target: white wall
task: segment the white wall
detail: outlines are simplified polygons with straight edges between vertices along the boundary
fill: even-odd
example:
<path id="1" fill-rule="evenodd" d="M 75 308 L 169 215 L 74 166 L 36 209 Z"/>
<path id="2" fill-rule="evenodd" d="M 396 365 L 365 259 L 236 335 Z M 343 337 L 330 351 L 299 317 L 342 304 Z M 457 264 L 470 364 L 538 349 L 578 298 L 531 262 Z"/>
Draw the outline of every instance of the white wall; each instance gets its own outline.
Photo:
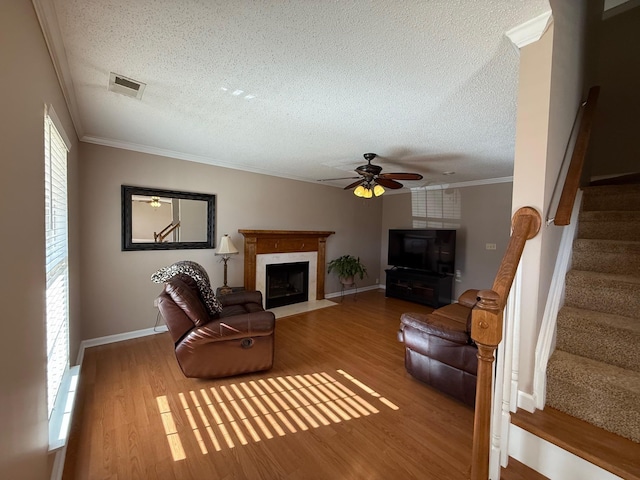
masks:
<path id="1" fill-rule="evenodd" d="M 46 384 L 44 183 L 44 104 L 52 104 L 73 144 L 69 157 L 70 252 L 71 314 L 71 356 L 75 358 L 79 342 L 78 313 L 79 309 L 78 280 L 77 178 L 78 144 L 35 12 L 30 0 L 0 2 L 0 77 L 2 114 L 0 118 L 0 141 L 2 169 L 0 176 L 0 217 L 2 221 L 0 300 L 2 307 L 1 325 L 3 344 L 0 352 L 0 479 L 41 480 L 49 477 Z"/>
<path id="2" fill-rule="evenodd" d="M 461 199 L 462 209 L 456 236 L 456 269 L 461 271 L 460 282 L 454 282 L 454 298 L 470 288 L 485 289 L 491 288 L 496 273 L 509 240 L 511 219 L 511 203 L 512 183 L 503 183 L 457 188 Z M 381 252 L 380 262 L 381 266 L 380 274 L 381 284 L 386 282 L 384 269 L 389 268 L 387 263 L 388 233 L 389 229 L 413 228 L 412 216 L 411 193 L 385 196 L 382 215 Z M 486 250 L 486 243 L 496 243 L 496 250 Z"/>
<path id="3" fill-rule="evenodd" d="M 159 268 L 186 258 L 202 264 L 209 273 L 213 287 L 223 285 L 223 267 L 212 250 L 136 251 L 121 252 L 121 220 L 120 189 L 122 184 L 216 195 L 216 244 L 222 234 L 228 233 L 241 253 L 230 260 L 228 266 L 228 285 L 243 285 L 243 239 L 237 229 L 321 230 L 336 231 L 327 239 L 327 261 L 347 253 L 359 256 L 372 273 L 357 285 L 366 286 L 373 284 L 380 267 L 380 227 L 383 198 L 359 199 L 350 192 L 338 188 L 262 175 L 91 144 L 81 143 L 82 295 L 83 338 L 88 339 L 152 327 L 155 323 L 157 310 L 152 306 L 162 286 L 150 282 L 150 275 Z M 337 278 L 330 274 L 325 282 L 328 293 L 341 290 Z"/>

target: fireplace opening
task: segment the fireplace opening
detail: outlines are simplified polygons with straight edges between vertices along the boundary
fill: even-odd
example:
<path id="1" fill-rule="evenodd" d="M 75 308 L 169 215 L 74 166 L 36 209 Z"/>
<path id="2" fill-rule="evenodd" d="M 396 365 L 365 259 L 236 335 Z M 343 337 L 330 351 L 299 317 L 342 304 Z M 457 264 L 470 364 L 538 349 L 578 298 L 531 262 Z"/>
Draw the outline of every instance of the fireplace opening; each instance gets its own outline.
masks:
<path id="1" fill-rule="evenodd" d="M 287 263 L 266 265 L 266 309 L 308 301 L 308 288 L 309 262 L 297 262 L 293 263 Z"/>

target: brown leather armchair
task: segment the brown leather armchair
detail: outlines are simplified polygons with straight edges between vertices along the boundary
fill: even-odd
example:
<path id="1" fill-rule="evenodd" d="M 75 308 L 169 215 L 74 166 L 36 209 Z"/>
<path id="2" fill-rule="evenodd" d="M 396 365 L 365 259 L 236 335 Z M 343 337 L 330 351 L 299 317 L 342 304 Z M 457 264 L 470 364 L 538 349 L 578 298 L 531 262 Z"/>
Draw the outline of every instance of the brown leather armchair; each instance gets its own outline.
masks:
<path id="1" fill-rule="evenodd" d="M 261 291 L 241 291 L 218 297 L 223 306 L 222 310 L 214 315 L 209 314 L 200 295 L 195 281 L 189 275 L 179 274 L 165 281 L 163 292 L 158 296 L 158 307 L 164 319 L 175 344 L 175 355 L 185 376 L 199 378 L 216 378 L 271 369 L 273 364 L 275 317 L 273 313 L 263 309 Z"/>
<path id="2" fill-rule="evenodd" d="M 402 314 L 400 329 L 398 333 L 399 340 L 405 343 L 405 368 L 414 377 L 441 391 L 454 397 L 471 406 L 475 405 L 475 396 L 477 372 L 477 348 L 471 338 L 471 312 L 477 301 L 478 290 L 467 290 L 459 297 L 458 302 L 436 309 L 430 315 L 410 312 Z"/>

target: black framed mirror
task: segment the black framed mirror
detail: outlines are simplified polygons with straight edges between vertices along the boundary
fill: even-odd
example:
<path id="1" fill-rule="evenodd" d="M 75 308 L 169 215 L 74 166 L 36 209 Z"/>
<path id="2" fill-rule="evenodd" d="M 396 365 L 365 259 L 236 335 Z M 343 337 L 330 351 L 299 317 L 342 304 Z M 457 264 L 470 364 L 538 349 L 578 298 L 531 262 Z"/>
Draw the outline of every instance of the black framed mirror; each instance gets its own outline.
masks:
<path id="1" fill-rule="evenodd" d="M 122 207 L 122 251 L 141 250 L 159 250 L 215 248 L 215 195 L 122 185 L 121 189 Z"/>

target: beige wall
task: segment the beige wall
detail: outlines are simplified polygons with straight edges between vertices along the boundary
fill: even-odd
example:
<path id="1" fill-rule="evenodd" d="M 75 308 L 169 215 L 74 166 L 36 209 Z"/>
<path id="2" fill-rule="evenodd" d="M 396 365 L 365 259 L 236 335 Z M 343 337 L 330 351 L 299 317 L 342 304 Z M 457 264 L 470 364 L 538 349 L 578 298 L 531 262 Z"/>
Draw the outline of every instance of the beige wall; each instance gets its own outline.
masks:
<path id="1" fill-rule="evenodd" d="M 640 142 L 637 137 L 640 130 L 640 94 L 638 90 L 640 83 L 640 8 L 637 7 L 603 22 L 598 60 L 598 83 L 601 89 L 590 147 L 590 158 L 593 163 L 592 175 L 596 176 L 635 172 L 640 172 Z"/>
<path id="2" fill-rule="evenodd" d="M 31 1 L 1 1 L 0 9 L 0 75 L 2 115 L 0 119 L 0 140 L 2 172 L 0 176 L 0 204 L 2 223 L 2 247 L 0 251 L 0 263 L 3 271 L 0 290 L 0 302 L 3 308 L 1 321 L 3 340 L 0 355 L 0 479 L 40 480 L 48 478 L 50 465 L 47 461 L 48 431 L 46 389 L 44 230 L 44 104 L 52 104 L 73 144 L 69 158 L 70 245 L 71 319 L 71 354 L 74 359 L 77 352 L 79 335 L 78 322 L 79 298 L 78 294 L 77 187 L 78 144 Z"/>
<path id="3" fill-rule="evenodd" d="M 216 194 L 216 243 L 222 234 L 228 233 L 239 250 L 243 250 L 243 239 L 237 229 L 329 230 L 337 232 L 327 240 L 327 260 L 349 253 L 360 257 L 371 273 L 359 286 L 373 285 L 380 266 L 380 225 L 383 199 L 357 199 L 351 192 L 312 183 L 295 181 L 90 144 L 82 143 L 81 147 L 82 293 L 83 338 L 88 339 L 152 327 L 157 317 L 153 302 L 162 287 L 149 281 L 150 275 L 159 268 L 185 258 L 198 262 L 208 271 L 214 288 L 223 283 L 223 267 L 211 250 L 142 251 L 121 252 L 121 221 L 120 188 L 122 184 L 212 194 Z M 242 252 L 228 262 L 228 285 L 243 285 L 243 256 Z M 336 292 L 341 289 L 334 275 L 327 277 L 326 292 Z"/>
<path id="4" fill-rule="evenodd" d="M 510 232 L 512 183 L 507 183 L 494 184 L 459 188 L 462 204 L 460 224 L 456 236 L 456 269 L 461 271 L 460 281 L 454 283 L 454 297 L 458 296 L 469 288 L 485 289 L 490 288 L 509 240 Z M 396 228 L 412 228 L 412 216 L 411 193 L 385 196 L 382 215 L 381 252 L 380 262 L 381 266 L 380 274 L 381 284 L 386 282 L 384 269 L 389 268 L 387 264 L 388 230 Z M 496 250 L 486 250 L 486 243 L 496 243 Z"/>
<path id="5" fill-rule="evenodd" d="M 521 320 L 520 389 L 528 393 L 532 393 L 535 348 L 555 265 L 562 228 L 554 226 L 544 227 L 544 219 L 554 214 L 548 210 L 577 110 L 589 83 L 587 72 L 591 72 L 588 35 L 596 24 L 593 19 L 602 12 L 602 2 L 570 2 L 552 1 L 551 5 L 553 10 L 554 23 L 540 40 L 521 49 L 515 158 L 514 165 L 513 210 L 530 205 L 541 213 L 543 225 L 539 235 L 527 243 L 522 260 L 523 278 Z"/>

